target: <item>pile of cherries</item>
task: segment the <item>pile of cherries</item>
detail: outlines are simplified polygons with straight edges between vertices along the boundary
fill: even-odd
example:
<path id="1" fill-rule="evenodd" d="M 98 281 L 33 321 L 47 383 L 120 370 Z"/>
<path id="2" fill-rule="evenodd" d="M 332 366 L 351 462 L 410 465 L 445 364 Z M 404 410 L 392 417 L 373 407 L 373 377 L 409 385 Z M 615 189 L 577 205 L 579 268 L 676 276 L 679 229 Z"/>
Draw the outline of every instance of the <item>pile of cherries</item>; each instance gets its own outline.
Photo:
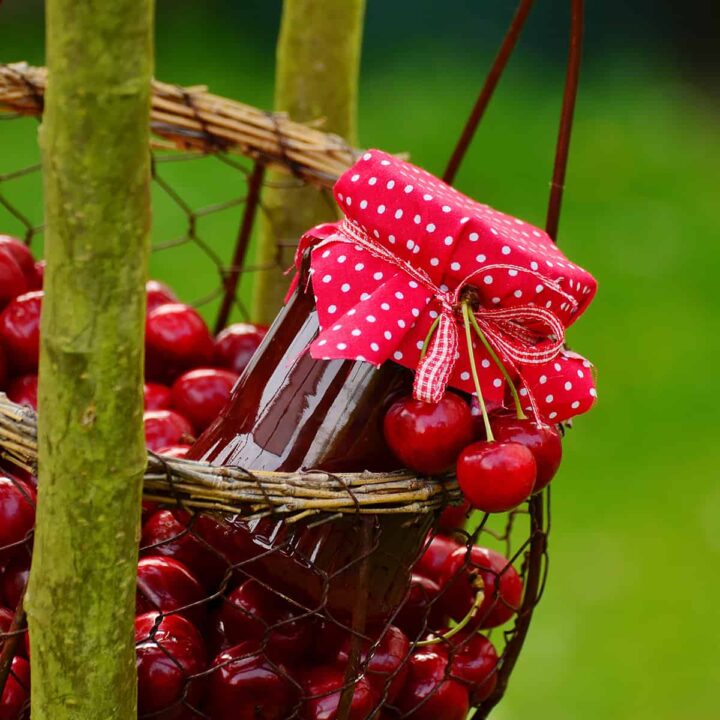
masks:
<path id="1" fill-rule="evenodd" d="M 165 720 L 286 720 L 331 720 L 337 716 L 351 661 L 359 646 L 360 664 L 352 687 L 351 720 L 409 718 L 416 720 L 464 720 L 469 708 L 489 697 L 495 686 L 499 655 L 483 631 L 508 623 L 521 605 L 523 582 L 509 560 L 491 549 L 458 543 L 455 532 L 464 522 L 470 506 L 449 507 L 440 520 L 440 534 L 429 536 L 424 554 L 414 566 L 406 599 L 394 615 L 357 638 L 343 622 L 319 610 L 311 612 L 273 588 L 272 578 L 251 577 L 247 571 L 254 548 L 247 525 L 233 518 L 198 515 L 145 503 L 137 584 L 136 646 L 139 687 L 139 715 Z M 147 285 L 145 429 L 149 449 L 181 458 L 198 435 L 213 422 L 265 333 L 265 327 L 233 325 L 213 338 L 201 317 L 162 284 L 151 280 Z M 471 506 L 490 509 L 466 488 L 482 484 L 484 496 L 507 497 L 507 485 L 515 486 L 514 472 L 522 481 L 517 503 L 549 482 L 560 460 L 560 446 L 555 431 L 497 413 L 493 422 L 498 444 L 482 443 L 476 415 L 462 398 L 449 392 L 437 406 L 422 406 L 408 398 L 393 405 L 386 418 L 385 429 L 389 444 L 407 466 L 424 473 L 441 473 L 457 461 L 458 476 Z M 0 235 L 0 388 L 14 401 L 36 407 L 38 357 L 43 270 L 21 241 Z M 27 581 L 31 559 L 37 480 L 27 473 L 9 466 L 0 468 L 0 644 L 2 648 Z M 0 720 L 19 720 L 26 715 L 30 678 L 29 645 L 26 633 L 18 645 L 0 702 Z M 508 502 L 494 503 L 493 512 Z"/>
<path id="2" fill-rule="evenodd" d="M 437 404 L 419 401 L 410 396 L 399 399 L 388 410 L 384 419 L 385 438 L 392 451 L 406 467 L 423 474 L 441 474 L 455 466 L 458 483 L 467 501 L 461 513 L 470 508 L 489 513 L 510 511 L 547 486 L 558 470 L 562 456 L 561 434 L 556 427 L 512 413 L 503 406 L 490 409 L 478 405 L 476 395 L 471 406 L 461 396 L 447 391 Z"/>
<path id="3" fill-rule="evenodd" d="M 352 650 L 353 635 L 346 625 L 320 611 L 312 612 L 272 588 L 272 578 L 256 579 L 243 572 L 252 551 L 248 528 L 237 520 L 146 506 L 138 568 L 135 624 L 140 716 L 172 720 L 278 720 L 295 717 L 305 720 L 332 720 L 337 714 Z M 417 720 L 464 720 L 470 706 L 487 698 L 495 688 L 498 657 L 494 647 L 481 630 L 500 626 L 510 620 L 520 606 L 524 586 L 518 574 L 505 558 L 490 549 L 458 543 L 449 532 L 428 537 L 425 551 L 414 568 L 405 602 L 385 624 L 369 628 L 360 639 L 360 668 L 352 693 L 350 718 L 365 720 L 380 707 L 383 720 L 405 717 Z M 0 633 L 7 632 L 29 574 L 35 494 L 32 484 L 6 473 L 0 480 Z M 29 646 L 26 634 L 13 661 L 12 672 L 0 701 L 0 719 L 19 720 L 26 706 L 29 686 Z M 465 623 L 460 633 L 448 630 L 454 623 Z"/>
<path id="4" fill-rule="evenodd" d="M 189 447 L 193 440 L 215 419 L 230 396 L 230 391 L 262 340 L 267 329 L 256 325 L 240 323 L 228 327 L 213 338 L 205 322 L 195 309 L 179 302 L 172 290 L 162 283 L 152 280 L 147 283 L 145 417 L 146 440 L 149 448 L 157 452 L 171 446 Z M 44 261 L 36 262 L 27 246 L 16 238 L 0 235 L 0 391 L 4 391 L 12 401 L 36 408 L 40 333 L 40 316 L 43 298 Z"/>

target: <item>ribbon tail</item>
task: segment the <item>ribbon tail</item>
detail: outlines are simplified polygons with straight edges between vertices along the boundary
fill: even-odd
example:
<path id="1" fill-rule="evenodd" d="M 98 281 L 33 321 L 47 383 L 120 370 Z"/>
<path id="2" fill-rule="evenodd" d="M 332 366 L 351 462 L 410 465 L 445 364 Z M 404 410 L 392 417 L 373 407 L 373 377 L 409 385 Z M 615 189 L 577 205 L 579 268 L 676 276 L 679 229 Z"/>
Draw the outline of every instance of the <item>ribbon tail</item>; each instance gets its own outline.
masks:
<path id="1" fill-rule="evenodd" d="M 458 346 L 458 330 L 456 321 L 451 311 L 444 311 L 441 315 L 437 329 L 431 340 L 426 356 L 422 359 L 417 368 L 414 381 L 413 394 L 415 399 L 435 404 L 441 400 L 447 386 L 455 364 Z"/>

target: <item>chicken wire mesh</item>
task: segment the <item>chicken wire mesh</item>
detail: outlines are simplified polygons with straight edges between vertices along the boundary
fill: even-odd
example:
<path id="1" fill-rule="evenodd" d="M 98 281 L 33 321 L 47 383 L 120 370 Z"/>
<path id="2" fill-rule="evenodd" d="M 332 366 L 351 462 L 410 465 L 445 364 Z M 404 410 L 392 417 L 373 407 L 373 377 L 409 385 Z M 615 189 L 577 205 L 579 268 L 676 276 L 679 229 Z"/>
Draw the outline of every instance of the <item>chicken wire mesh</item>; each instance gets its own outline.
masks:
<path id="1" fill-rule="evenodd" d="M 237 707 L 226 689 L 245 681 L 241 702 L 263 708 L 255 717 L 341 717 L 331 711 L 347 697 L 349 717 L 421 717 L 422 709 L 436 714 L 432 692 L 416 701 L 401 699 L 400 692 L 410 670 L 410 656 L 417 655 L 430 633 L 439 633 L 453 625 L 444 600 L 449 588 L 424 575 L 414 575 L 406 595 L 385 620 L 369 625 L 337 610 L 337 596 L 355 594 L 368 580 L 366 563 L 376 562 L 384 523 L 378 518 L 345 521 L 341 537 L 363 537 L 366 544 L 358 553 L 344 553 L 338 566 L 324 567 L 296 545 L 289 554 L 304 571 L 310 595 L 285 586 L 273 571 L 273 555 L 283 558 L 277 567 L 286 569 L 289 544 L 293 538 L 253 551 L 264 556 L 262 563 L 251 553 L 253 524 L 238 517 L 200 514 L 178 498 L 177 506 L 146 503 L 138 573 L 137 638 L 141 717 L 176 718 L 223 718 L 223 708 Z M 249 239 L 248 202 L 263 212 L 259 192 L 263 176 L 259 165 L 245 164 L 223 152 L 170 154 L 153 150 L 154 197 L 162 194 L 184 219 L 184 231 L 171 239 L 154 238 L 152 251 L 162 260 L 184 249 L 207 264 L 213 285 L 190 300 L 200 309 L 214 309 L 216 331 L 230 319 L 250 320 L 242 295 L 242 279 L 263 269 L 245 261 Z M 495 666 L 495 650 L 485 646 L 472 704 L 489 707 L 502 691 L 516 655 L 511 640 L 522 630 L 540 595 L 543 579 L 538 556 L 545 557 L 543 500 L 535 498 L 530 508 L 499 517 L 471 518 L 469 530 L 458 526 L 448 534 L 432 528 L 412 555 L 381 559 L 403 573 L 452 541 L 454 547 L 491 546 L 507 559 L 488 572 L 498 579 L 517 567 L 527 589 L 513 625 L 484 633 L 501 658 Z M 28 712 L 28 644 L 22 609 L 22 596 L 29 572 L 32 550 L 32 524 L 21 538 L 0 547 L 1 573 L 0 639 L 4 646 L 0 675 L 7 695 L 21 699 L 16 717 Z M 0 203 L 3 209 L 2 231 L 22 237 L 32 249 L 41 247 L 42 221 L 36 203 L 15 204 L 12 183 L 42 182 L 39 164 L 0 174 Z M 208 159 L 219 172 L 231 167 L 236 176 L 237 197 L 191 204 L 162 172 L 166 165 L 192 167 Z M 35 476 L 5 462 L 6 494 L 25 507 L 27 517 L 33 516 Z M 200 226 L 201 219 L 236 211 L 229 228 L 242 251 L 228 255 L 228 243 L 220 243 Z M 436 678 L 436 694 L 446 705 L 464 708 L 463 692 L 447 692 L 458 682 L 448 661 Z M 462 634 L 426 647 L 426 657 L 463 655 L 469 643 L 478 644 L 471 634 Z M 147 687 L 158 667 L 170 678 L 159 701 Z M 331 514 L 308 525 L 315 534 L 338 521 Z M 497 579 L 489 606 L 505 606 Z M 458 574 L 472 576 L 473 558 L 468 553 Z M 33 119 L 15 120 L 32 126 Z"/>
<path id="2" fill-rule="evenodd" d="M 547 538 L 550 526 L 550 492 L 548 487 L 510 514 L 466 514 L 456 507 L 421 513 L 339 513 L 324 511 L 281 520 L 271 513 L 201 512 L 179 491 L 172 502 L 145 501 L 138 573 L 136 635 L 139 682 L 139 717 L 165 720 L 246 718 L 443 718 L 486 717 L 504 693 L 544 587 L 548 565 Z M 231 321 L 249 321 L 250 284 L 257 273 L 278 271 L 278 263 L 254 265 L 252 243 L 258 216 L 263 214 L 262 189 L 273 183 L 264 172 L 269 163 L 290 170 L 283 187 L 314 185 L 325 194 L 335 175 L 351 163 L 355 153 L 338 139 L 312 130 L 315 151 L 332 159 L 325 165 L 298 157 L 295 130 L 277 116 L 248 109 L 271 139 L 228 134 L 228 123 L 216 123 L 212 104 L 196 102 L 194 92 L 157 83 L 152 128 L 161 139 L 152 150 L 154 221 L 152 275 L 173 285 L 182 283 L 189 296 L 180 299 L 199 308 L 216 334 Z M 0 684 L 3 718 L 29 717 L 29 648 L 22 600 L 31 562 L 36 482 L 32 463 L 20 467 L 7 461 L 18 440 L 12 421 L 1 435 L 0 511 L 15 519 L 0 526 Z M 2 66 L 4 93 L 11 111 L 1 115 L 8 150 L 0 167 L 0 232 L 17 236 L 42 256 L 42 180 L 32 116 L 42 113 L 43 72 L 24 66 Z M 556 234 L 577 81 L 583 3 L 573 2 L 572 43 L 548 217 L 550 235 Z M 444 178 L 451 182 L 519 35 L 532 2 L 521 3 Z M 384 581 L 385 603 L 376 602 L 372 592 Z"/>

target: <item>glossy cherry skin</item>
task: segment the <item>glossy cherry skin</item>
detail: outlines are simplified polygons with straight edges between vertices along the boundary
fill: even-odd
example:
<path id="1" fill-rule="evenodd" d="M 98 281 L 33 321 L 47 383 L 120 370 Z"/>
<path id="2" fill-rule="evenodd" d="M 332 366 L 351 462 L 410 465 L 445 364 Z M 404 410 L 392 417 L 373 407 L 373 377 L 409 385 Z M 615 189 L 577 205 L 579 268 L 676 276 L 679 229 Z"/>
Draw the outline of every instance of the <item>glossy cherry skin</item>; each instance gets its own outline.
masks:
<path id="1" fill-rule="evenodd" d="M 463 501 L 460 505 L 448 505 L 442 512 L 438 521 L 438 529 L 443 532 L 453 532 L 464 527 L 465 523 L 472 508 L 467 501 Z"/>
<path id="2" fill-rule="evenodd" d="M 0 652 L 2 649 L 6 639 L 2 636 L 9 633 L 14 617 L 14 612 L 8 608 L 4 607 L 0 607 Z M 24 657 L 27 657 L 25 638 L 27 634 L 26 632 L 22 637 L 18 638 L 16 645 L 16 654 L 19 654 Z"/>
<path id="3" fill-rule="evenodd" d="M 157 383 L 146 383 L 144 386 L 144 408 L 146 411 L 151 410 L 159 410 L 170 409 L 171 405 L 171 389 L 164 385 Z"/>
<path id="4" fill-rule="evenodd" d="M 360 660 L 365 673 L 365 678 L 377 697 L 388 703 L 394 702 L 404 685 L 407 673 L 407 661 L 410 650 L 410 642 L 406 634 L 398 627 L 391 625 L 383 630 L 381 636 L 374 642 L 364 641 L 361 647 Z M 344 672 L 349 661 L 352 641 L 348 635 L 337 653 L 335 665 Z"/>
<path id="5" fill-rule="evenodd" d="M 310 617 L 297 617 L 303 613 L 279 595 L 254 580 L 250 579 L 245 581 L 228 595 L 221 608 L 219 618 L 223 625 L 228 642 L 232 645 L 248 640 L 255 641 L 266 657 L 278 662 L 290 663 L 305 654 L 310 644 L 313 626 Z"/>
<path id="6" fill-rule="evenodd" d="M 230 397 L 231 391 L 237 380 L 238 375 L 228 370 L 209 368 L 198 368 L 185 373 L 178 378 L 173 385 L 171 403 L 175 410 L 190 420 L 198 434 L 203 432 L 218 416 Z"/>
<path id="7" fill-rule="evenodd" d="M 13 402 L 30 407 L 37 411 L 38 395 L 38 376 L 35 374 L 28 374 L 17 377 L 10 382 L 7 389 L 8 398 Z"/>
<path id="8" fill-rule="evenodd" d="M 15 373 L 29 373 L 37 371 L 39 355 L 40 319 L 43 291 L 32 291 L 19 296 L 9 303 L 0 315 L 0 337 L 5 346 L 6 354 Z"/>
<path id="9" fill-rule="evenodd" d="M 143 416 L 146 444 L 149 449 L 156 451 L 160 448 L 178 444 L 186 444 L 186 440 L 192 440 L 195 433 L 190 422 L 180 414 L 170 410 L 158 410 L 156 411 L 146 411 Z"/>
<path id="10" fill-rule="evenodd" d="M 319 666 L 306 671 L 301 678 L 301 683 L 305 700 L 301 717 L 305 720 L 335 720 L 345 681 L 343 670 L 327 666 Z M 367 720 L 378 701 L 370 683 L 366 677 L 362 677 L 356 680 L 348 720 Z"/>
<path id="11" fill-rule="evenodd" d="M 200 583 L 185 565 L 172 558 L 160 556 L 149 556 L 140 559 L 138 563 L 137 578 L 136 609 L 137 614 L 155 611 L 170 613 L 184 607 L 178 614 L 193 623 L 200 630 L 204 629 L 207 621 L 206 605 L 201 604 L 206 595 Z"/>
<path id="12" fill-rule="evenodd" d="M 484 636 L 476 632 L 462 631 L 444 643 L 450 655 L 451 675 L 467 686 L 470 692 L 471 704 L 476 705 L 488 698 L 492 693 L 497 683 L 497 671 L 498 655 L 492 643 Z"/>
<path id="13" fill-rule="evenodd" d="M 267 327 L 246 323 L 238 323 L 229 326 L 220 332 L 215 339 L 214 364 L 232 371 L 238 374 L 242 373 L 267 333 Z"/>
<path id="14" fill-rule="evenodd" d="M 465 546 L 451 554 L 444 563 L 440 583 L 444 590 L 442 601 L 448 613 L 457 621 L 462 620 L 471 609 L 477 592 L 477 585 L 483 586 L 484 600 L 476 612 L 472 627 L 477 628 L 490 628 L 504 624 L 513 616 L 522 603 L 523 583 L 515 568 L 500 554 L 490 549 L 474 545 L 469 552 Z"/>
<path id="15" fill-rule="evenodd" d="M 444 472 L 454 463 L 461 449 L 471 442 L 474 434 L 470 408 L 464 400 L 455 394 L 447 392 L 437 404 L 424 403 L 407 396 L 395 402 L 386 413 L 384 420 L 384 432 L 386 441 L 393 452 L 406 467 L 421 473 L 434 474 Z"/>
<path id="16" fill-rule="evenodd" d="M 0 344 L 0 390 L 5 390 L 8 379 L 8 364 L 5 356 L 5 352 L 1 343 Z"/>
<path id="17" fill-rule="evenodd" d="M 23 542 L 34 526 L 36 494 L 34 489 L 22 481 L 4 474 L 0 474 L 0 556 L 1 558 L 3 549 Z"/>
<path id="18" fill-rule="evenodd" d="M 253 643 L 246 642 L 232 647 L 218 655 L 213 664 L 215 668 L 210 677 L 210 689 L 208 695 L 208 709 L 211 720 L 286 720 L 293 715 L 292 710 L 298 703 L 298 691 L 284 667 L 268 662 Z"/>
<path id="19" fill-rule="evenodd" d="M 429 578 L 439 583 L 445 562 L 450 555 L 464 546 L 447 536 L 439 534 L 433 537 L 427 545 L 423 554 L 415 566 L 414 572 Z"/>
<path id="20" fill-rule="evenodd" d="M 25 549 L 13 554 L 12 559 L 7 562 L 5 569 L 0 578 L 0 595 L 4 599 L 4 603 L 7 607 L 14 608 L 17 606 L 25 590 L 29 576 L 31 559 L 29 550 Z"/>
<path id="21" fill-rule="evenodd" d="M 148 314 L 161 305 L 167 304 L 178 303 L 178 299 L 170 287 L 163 283 L 156 280 L 149 280 L 146 284 L 147 306 L 147 312 Z"/>
<path id="22" fill-rule="evenodd" d="M 27 280 L 20 267 L 10 252 L 0 246 L 0 310 L 4 307 L 16 297 L 24 293 L 28 290 Z"/>
<path id="23" fill-rule="evenodd" d="M 446 614 L 443 605 L 440 600 L 441 589 L 438 583 L 422 575 L 412 574 L 408 593 L 395 618 L 394 621 L 413 641 L 421 639 L 424 635 L 431 631 L 437 631 L 446 624 Z"/>
<path id="24" fill-rule="evenodd" d="M 0 235 L 0 250 L 5 251 L 11 255 L 19 266 L 24 275 L 29 278 L 34 274 L 35 268 L 35 259 L 29 247 L 19 239 L 8 235 Z"/>
<path id="25" fill-rule="evenodd" d="M 18 720 L 23 716 L 22 712 L 30 697 L 30 665 L 26 659 L 16 656 L 12 661 L 10 673 L 7 679 L 0 701 L 0 720 Z"/>
<path id="26" fill-rule="evenodd" d="M 189 445 L 171 445 L 166 447 L 160 448 L 156 451 L 157 454 L 172 458 L 185 458 L 191 446 Z"/>
<path id="27" fill-rule="evenodd" d="M 189 680 L 193 676 L 204 671 L 207 666 L 206 651 L 201 636 L 195 627 L 185 618 L 175 615 L 161 617 L 158 613 L 151 612 L 138 616 L 135 620 L 135 634 L 138 682 L 138 717 L 149 715 L 160 720 L 188 720 L 199 716 L 190 708 L 197 708 L 201 702 L 205 687 L 203 680 Z"/>
<path id="28" fill-rule="evenodd" d="M 146 322 L 146 378 L 151 381 L 168 382 L 174 381 L 181 373 L 194 367 L 211 365 L 214 350 L 213 340 L 203 319 L 193 308 L 180 303 L 162 304 L 149 313 Z"/>
<path id="29" fill-rule="evenodd" d="M 560 465 L 562 457 L 562 442 L 561 435 L 555 426 L 542 424 L 530 419 L 520 420 L 511 415 L 504 415 L 492 419 L 492 428 L 497 441 L 518 443 L 525 446 L 532 452 L 536 462 L 537 474 L 533 492 L 538 492 L 548 485 L 555 475 Z"/>
<path id="30" fill-rule="evenodd" d="M 446 651 L 441 648 L 431 646 L 414 651 L 410 659 L 408 677 L 398 702 L 404 718 L 415 720 L 465 720 L 469 710 L 469 696 L 467 688 L 457 680 L 445 679 L 448 660 Z"/>
<path id="31" fill-rule="evenodd" d="M 517 507 L 532 494 L 537 474 L 536 462 L 531 451 L 522 444 L 511 442 L 491 442 L 481 441 L 468 446 L 462 451 L 457 461 L 457 477 L 458 483 L 466 499 L 474 508 L 488 513 L 509 511 Z"/>
<path id="32" fill-rule="evenodd" d="M 144 555 L 160 555 L 177 559 L 189 568 L 192 573 L 200 580 L 207 592 L 214 592 L 229 570 L 229 566 L 247 559 L 254 547 L 248 532 L 234 528 L 229 522 L 221 522 L 210 516 L 201 514 L 193 516 L 183 510 L 160 510 L 151 516 L 143 526 L 140 552 Z"/>
<path id="33" fill-rule="evenodd" d="M 32 276 L 27 276 L 28 282 L 28 290 L 42 290 L 44 285 L 44 277 L 46 266 L 46 260 L 42 260 L 35 263 L 34 266 Z"/>

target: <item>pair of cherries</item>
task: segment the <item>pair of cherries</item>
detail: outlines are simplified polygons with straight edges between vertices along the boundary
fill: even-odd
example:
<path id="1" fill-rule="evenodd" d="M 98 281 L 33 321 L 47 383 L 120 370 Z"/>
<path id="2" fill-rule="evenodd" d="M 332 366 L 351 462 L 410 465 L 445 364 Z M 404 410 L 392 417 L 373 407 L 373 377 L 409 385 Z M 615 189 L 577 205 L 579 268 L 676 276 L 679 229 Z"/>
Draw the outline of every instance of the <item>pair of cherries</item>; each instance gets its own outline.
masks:
<path id="1" fill-rule="evenodd" d="M 559 466 L 562 454 L 560 434 L 555 427 L 504 413 L 495 414 L 492 419 L 493 440 L 475 440 L 481 434 L 468 404 L 458 395 L 447 391 L 437 404 L 426 403 L 409 396 L 396 401 L 388 410 L 384 419 L 384 435 L 390 449 L 409 468 L 424 475 L 445 473 L 455 462 L 458 482 L 468 503 L 474 508 L 486 512 L 505 512 L 517 507 L 533 493 L 542 490 L 551 481 Z"/>

